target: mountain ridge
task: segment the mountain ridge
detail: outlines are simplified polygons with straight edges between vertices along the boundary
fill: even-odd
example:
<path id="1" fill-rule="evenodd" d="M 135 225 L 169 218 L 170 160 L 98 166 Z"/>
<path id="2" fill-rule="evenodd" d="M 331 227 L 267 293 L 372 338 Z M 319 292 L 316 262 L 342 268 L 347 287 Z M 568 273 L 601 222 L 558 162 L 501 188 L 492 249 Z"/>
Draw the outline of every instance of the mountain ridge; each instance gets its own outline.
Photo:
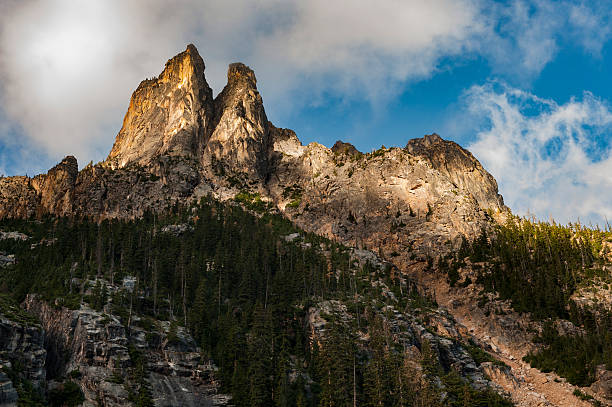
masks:
<path id="1" fill-rule="evenodd" d="M 421 225 L 435 236 L 436 242 L 451 241 L 456 245 L 462 236 L 471 239 L 492 220 L 487 211 L 502 213 L 507 211 L 494 179 L 467 150 L 436 135 L 410 140 L 404 148 L 383 148 L 365 155 L 351 149 L 349 154 L 314 143 L 304 146 L 292 130 L 276 128 L 267 118 L 254 72 L 244 64 L 234 63 L 229 66 L 227 85 L 214 99 L 205 77 L 205 65 L 196 48 L 190 44 L 185 50 L 169 60 L 158 77 L 142 81 L 133 94 L 120 131 L 106 161 L 80 170 L 74 179 L 55 178 L 48 174 L 44 185 L 34 179 L 14 177 L 0 179 L 0 218 L 40 216 L 46 213 L 56 215 L 130 218 L 149 210 L 159 210 L 176 202 L 184 202 L 209 194 L 223 200 L 232 199 L 242 190 L 257 194 L 301 226 L 351 244 L 378 247 L 380 238 L 370 239 L 372 224 L 390 229 L 389 212 L 406 214 L 397 217 L 398 223 L 408 225 L 413 232 Z M 361 229 L 358 233 L 344 233 L 350 229 Z"/>

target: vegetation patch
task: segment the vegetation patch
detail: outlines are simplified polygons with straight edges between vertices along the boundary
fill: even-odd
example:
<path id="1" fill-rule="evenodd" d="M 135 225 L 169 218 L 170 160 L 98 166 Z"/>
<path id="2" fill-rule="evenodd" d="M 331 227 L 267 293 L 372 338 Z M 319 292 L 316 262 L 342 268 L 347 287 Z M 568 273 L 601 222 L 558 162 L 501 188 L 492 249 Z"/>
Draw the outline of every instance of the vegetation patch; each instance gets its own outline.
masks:
<path id="1" fill-rule="evenodd" d="M 465 259 L 469 258 L 471 265 L 483 263 L 484 267 L 472 267 L 478 273 L 476 282 L 484 288 L 481 305 L 485 307 L 490 292 L 502 300 L 510 300 L 514 310 L 520 313 L 529 313 L 533 318 L 545 321 L 542 334 L 536 336 L 534 340 L 542 345 L 542 349 L 525 357 L 530 364 L 546 372 L 554 371 L 574 385 L 589 386 L 595 379 L 595 367 L 603 363 L 612 369 L 612 313 L 604 309 L 580 308 L 571 298 L 578 288 L 595 286 L 599 281 L 609 279 L 608 263 L 605 243 L 612 238 L 612 231 L 588 228 L 579 224 L 561 225 L 511 217 L 506 224 L 499 226 L 492 235 L 483 234 L 472 243 L 465 241 L 459 251 L 441 262 L 441 268 L 448 273 L 450 283 L 455 284 L 459 278 L 457 270 L 465 265 Z M 561 335 L 554 327 L 553 320 L 567 319 L 581 329 L 585 334 Z"/>
<path id="2" fill-rule="evenodd" d="M 269 205 L 261 199 L 261 195 L 258 193 L 253 193 L 243 190 L 234 197 L 234 201 L 243 204 L 245 207 L 258 213 L 262 213 L 269 209 Z"/>

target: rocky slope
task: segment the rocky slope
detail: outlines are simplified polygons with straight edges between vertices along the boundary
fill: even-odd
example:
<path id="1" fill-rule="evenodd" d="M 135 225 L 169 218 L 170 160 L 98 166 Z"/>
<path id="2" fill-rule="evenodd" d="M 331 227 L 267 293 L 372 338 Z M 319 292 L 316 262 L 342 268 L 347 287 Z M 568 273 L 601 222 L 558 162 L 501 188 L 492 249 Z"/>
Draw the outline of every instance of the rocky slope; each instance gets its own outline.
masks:
<path id="1" fill-rule="evenodd" d="M 110 303 L 105 307 L 105 311 L 96 311 L 83 303 L 77 311 L 51 305 L 30 294 L 24 304 L 29 314 L 17 309 L 0 312 L 0 406 L 16 406 L 18 397 L 22 400 L 29 394 L 47 394 L 52 397 L 53 392 L 61 391 L 70 383 L 77 383 L 83 394 L 83 406 L 119 406 L 132 405 L 136 397 L 146 394 L 156 406 L 226 406 L 231 397 L 217 393 L 218 384 L 214 377 L 216 368 L 210 363 L 201 359 L 200 351 L 189 334 L 181 327 L 173 334 L 170 322 L 161 321 L 156 325 L 144 329 L 137 314 L 132 319 L 134 324 L 128 331 L 110 311 Z M 124 289 L 108 285 L 110 289 L 115 291 Z M 144 379 L 139 376 L 139 368 L 144 372 Z M 31 316 L 36 315 L 40 323 Z"/>
<path id="2" fill-rule="evenodd" d="M 28 311 L 40 318 L 45 334 L 46 347 L 48 351 L 45 368 L 50 375 L 49 389 L 57 388 L 62 377 L 71 377 L 83 391 L 85 400 L 84 406 L 97 406 L 101 401 L 104 406 L 117 406 L 130 405 L 133 400 L 133 394 L 139 394 L 144 386 L 150 385 L 151 398 L 156 406 L 203 406 L 226 405 L 229 397 L 217 394 L 217 384 L 214 379 L 214 366 L 201 360 L 200 352 L 193 339 L 182 327 L 169 339 L 170 323 L 163 321 L 147 329 L 139 325 L 140 318 L 135 314 L 132 319 L 134 325 L 127 330 L 118 317 L 111 312 L 110 303 L 105 306 L 103 311 L 96 311 L 83 303 L 78 310 L 53 307 L 34 296 L 29 296 L 24 304 Z M 137 371 L 144 367 L 146 382 L 139 380 Z M 126 289 L 108 284 L 108 288 L 113 292 Z"/>

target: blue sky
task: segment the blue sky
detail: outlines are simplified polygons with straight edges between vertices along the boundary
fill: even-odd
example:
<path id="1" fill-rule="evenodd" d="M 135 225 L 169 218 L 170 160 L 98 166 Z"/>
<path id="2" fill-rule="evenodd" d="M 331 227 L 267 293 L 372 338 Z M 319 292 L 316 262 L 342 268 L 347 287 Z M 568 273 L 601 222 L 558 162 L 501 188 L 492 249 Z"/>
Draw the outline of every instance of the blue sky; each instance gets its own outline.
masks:
<path id="1" fill-rule="evenodd" d="M 304 143 L 316 141 L 329 146 L 339 139 L 352 143 L 365 152 L 383 145 L 403 147 L 408 139 L 435 132 L 468 148 L 497 179 L 507 204 L 517 213 L 566 222 L 578 220 L 601 224 L 612 217 L 612 79 L 609 68 L 612 62 L 612 5 L 609 1 L 547 0 L 486 1 L 482 0 L 381 1 L 349 0 L 299 0 L 225 1 L 102 0 L 76 3 L 69 0 L 6 0 L 0 4 L 0 171 L 6 175 L 43 172 L 67 154 L 76 154 L 81 167 L 105 158 L 119 129 L 132 92 L 143 78 L 158 75 L 166 60 L 194 42 L 205 60 L 207 78 L 216 94 L 223 88 L 228 63 L 242 60 L 255 70 L 269 118 L 278 126 L 293 128 Z"/>

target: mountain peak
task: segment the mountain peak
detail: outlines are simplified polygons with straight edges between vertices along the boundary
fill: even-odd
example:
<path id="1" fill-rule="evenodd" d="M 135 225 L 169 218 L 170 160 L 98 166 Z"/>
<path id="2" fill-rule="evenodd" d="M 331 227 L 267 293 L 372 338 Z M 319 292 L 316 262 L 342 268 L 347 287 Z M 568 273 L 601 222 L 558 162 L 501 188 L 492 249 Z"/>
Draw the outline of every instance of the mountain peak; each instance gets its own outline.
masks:
<path id="1" fill-rule="evenodd" d="M 228 72 L 228 84 L 237 83 L 245 83 L 255 87 L 257 82 L 254 72 L 251 68 L 240 62 L 236 62 L 229 65 Z"/>
<path id="2" fill-rule="evenodd" d="M 270 140 L 270 128 L 263 105 L 263 101 L 256 87 L 256 78 L 252 69 L 241 63 L 231 63 L 228 69 L 228 81 L 225 87 L 214 100 L 215 117 L 214 122 L 214 130 L 206 145 L 203 157 L 205 164 L 218 164 L 224 167 L 224 170 L 234 174 L 245 174 L 248 178 L 259 179 L 265 178 L 268 167 L 267 156 Z"/>
<path id="3" fill-rule="evenodd" d="M 209 127 L 213 117 L 212 92 L 204 76 L 205 65 L 195 46 L 190 43 L 185 50 L 169 60 L 161 74 L 156 78 L 143 81 L 133 94 L 120 131 L 107 160 L 112 168 L 120 168 L 133 163 L 146 166 L 162 155 L 197 157 L 199 151 L 206 135 L 210 133 Z"/>
<path id="4" fill-rule="evenodd" d="M 197 49 L 193 44 L 189 44 L 184 51 L 167 61 L 164 70 L 158 78 L 168 80 L 178 79 L 182 81 L 186 81 L 193 75 L 195 79 L 204 79 L 205 64 Z"/>

